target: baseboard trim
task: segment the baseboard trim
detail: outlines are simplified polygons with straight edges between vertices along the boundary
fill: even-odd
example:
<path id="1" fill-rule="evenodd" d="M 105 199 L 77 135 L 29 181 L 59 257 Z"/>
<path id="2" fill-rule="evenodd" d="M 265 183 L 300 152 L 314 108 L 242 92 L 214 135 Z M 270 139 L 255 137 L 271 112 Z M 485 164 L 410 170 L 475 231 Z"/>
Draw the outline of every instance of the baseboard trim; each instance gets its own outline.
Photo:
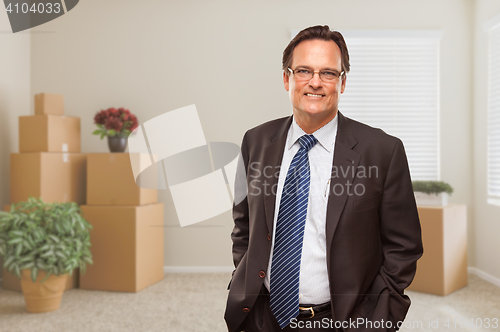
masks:
<path id="1" fill-rule="evenodd" d="M 231 273 L 235 268 L 231 266 L 164 266 L 164 272 L 167 273 Z"/>
<path id="2" fill-rule="evenodd" d="M 486 281 L 489 282 L 498 287 L 500 287 L 500 279 L 493 276 L 475 267 L 468 267 L 468 272 L 473 274 Z"/>

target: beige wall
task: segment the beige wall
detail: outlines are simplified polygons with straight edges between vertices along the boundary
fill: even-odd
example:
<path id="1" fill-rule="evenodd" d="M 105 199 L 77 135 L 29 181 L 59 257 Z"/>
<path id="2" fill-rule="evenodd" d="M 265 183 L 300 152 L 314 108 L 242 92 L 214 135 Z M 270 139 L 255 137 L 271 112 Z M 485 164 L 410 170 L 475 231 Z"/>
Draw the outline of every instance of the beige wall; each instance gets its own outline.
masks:
<path id="1" fill-rule="evenodd" d="M 475 249 L 476 267 L 494 277 L 500 279 L 500 260 L 498 256 L 500 252 L 500 206 L 487 204 L 487 167 L 486 163 L 487 157 L 487 84 L 488 46 L 487 48 L 488 36 L 482 25 L 487 21 L 500 13 L 500 2 L 492 0 L 477 0 L 475 7 L 474 48 L 474 107 L 473 111 L 474 139 L 473 151 L 474 169 L 474 179 L 473 196 L 475 228 Z"/>
<path id="2" fill-rule="evenodd" d="M 85 0 L 65 16 L 34 29 L 54 32 L 33 34 L 31 38 L 32 93 L 52 92 L 65 94 L 66 114 L 82 117 L 82 152 L 107 152 L 106 143 L 91 135 L 94 128 L 92 120 L 95 111 L 112 106 L 124 106 L 136 113 L 142 122 L 168 111 L 193 103 L 197 106 L 207 141 L 227 141 L 239 144 L 246 130 L 265 121 L 290 114 L 291 108 L 281 80 L 281 54 L 289 40 L 291 29 L 326 23 L 335 29 L 443 29 L 441 56 L 441 177 L 455 187 L 452 203 L 472 204 L 472 78 L 472 36 L 473 2 L 468 0 L 431 0 L 407 1 L 393 0 L 307 1 L 291 0 L 269 1 L 258 0 L 246 1 L 107 1 Z M 232 265 L 230 233 L 232 228 L 231 213 L 227 212 L 209 221 L 210 227 L 197 226 L 185 228 L 165 227 L 165 266 L 228 266 Z M 177 225 L 177 219 L 169 192 L 161 192 L 158 199 L 166 205 L 165 225 Z M 472 249 L 476 238 L 470 237 L 470 244 Z"/>
<path id="3" fill-rule="evenodd" d="M 6 11 L 0 10 L 0 120 L 0 208 L 9 203 L 9 161 L 11 152 L 18 152 L 18 116 L 29 114 L 30 108 L 30 34 L 22 33 L 14 35 L 12 34 L 10 25 Z M 2 274 L 3 259 L 0 255 L 0 279 Z"/>

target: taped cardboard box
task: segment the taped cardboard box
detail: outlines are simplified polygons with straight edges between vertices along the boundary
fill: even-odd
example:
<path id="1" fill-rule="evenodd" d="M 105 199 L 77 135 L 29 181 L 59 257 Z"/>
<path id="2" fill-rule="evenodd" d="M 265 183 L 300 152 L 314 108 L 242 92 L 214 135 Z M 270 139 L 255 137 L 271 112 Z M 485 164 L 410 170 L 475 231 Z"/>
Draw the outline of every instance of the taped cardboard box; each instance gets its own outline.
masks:
<path id="1" fill-rule="evenodd" d="M 163 204 L 158 203 L 149 205 L 135 206 L 95 206 L 85 205 L 81 207 L 84 217 L 93 227 L 90 236 L 92 257 L 94 264 L 88 265 L 85 273 L 80 275 L 80 288 L 84 289 L 129 292 L 137 292 L 163 279 L 164 251 Z"/>
<path id="2" fill-rule="evenodd" d="M 2 272 L 3 274 L 2 284 L 2 288 L 8 290 L 22 292 L 21 283 L 19 278 L 14 274 L 9 272 L 7 269 L 3 268 Z M 65 287 L 65 291 L 66 290 L 74 288 L 78 288 L 79 280 L 79 268 L 73 270 L 72 276 L 68 277 Z M 4 206 L 4 211 L 10 212 L 10 205 Z"/>
<path id="3" fill-rule="evenodd" d="M 10 161 L 10 203 L 16 203 L 22 201 L 26 201 L 31 196 L 39 198 L 46 202 L 75 202 L 80 205 L 85 204 L 86 196 L 86 154 L 74 153 L 12 153 Z"/>
<path id="4" fill-rule="evenodd" d="M 436 206 L 419 206 L 418 210 L 422 231 L 422 237 L 424 252 L 422 258 L 417 261 L 417 269 L 415 277 L 408 289 L 421 292 L 443 296 L 451 293 L 467 285 L 468 281 L 467 266 L 467 232 L 466 209 L 466 205 L 449 205 L 440 207 Z"/>
<path id="5" fill-rule="evenodd" d="M 35 94 L 35 115 L 64 115 L 64 99 L 63 95 L 45 93 Z"/>
<path id="6" fill-rule="evenodd" d="M 31 116 L 23 116 L 19 117 L 19 152 L 66 152 L 79 153 L 81 144 L 80 137 L 81 133 L 80 124 L 80 118 L 76 117 L 71 117 L 56 115 L 35 115 Z"/>
<path id="7" fill-rule="evenodd" d="M 87 205 L 142 205 L 156 203 L 158 198 L 157 189 L 148 189 L 139 187 L 136 182 L 132 168 L 132 163 L 136 164 L 145 163 L 145 156 L 150 161 L 149 156 L 142 154 L 114 153 L 93 153 L 87 155 Z M 141 169 L 140 165 L 134 165 L 134 168 Z"/>

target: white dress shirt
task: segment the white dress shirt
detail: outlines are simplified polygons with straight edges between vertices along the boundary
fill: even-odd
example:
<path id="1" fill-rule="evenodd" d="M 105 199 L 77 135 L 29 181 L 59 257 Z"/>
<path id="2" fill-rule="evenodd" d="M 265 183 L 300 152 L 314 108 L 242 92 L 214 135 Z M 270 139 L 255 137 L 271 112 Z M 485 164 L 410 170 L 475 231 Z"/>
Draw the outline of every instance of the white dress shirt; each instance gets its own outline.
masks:
<path id="1" fill-rule="evenodd" d="M 299 304 L 321 304 L 330 301 L 330 294 L 326 256 L 326 214 L 329 191 L 335 141 L 337 131 L 338 115 L 330 122 L 313 133 L 318 142 L 309 152 L 310 176 L 310 187 L 302 251 L 299 282 Z M 291 161 L 300 148 L 298 139 L 306 134 L 296 122 L 294 118 L 288 132 L 278 180 L 273 228 L 271 253 L 268 268 L 268 272 L 265 277 L 264 284 L 270 291 L 270 279 L 277 220 L 284 183 Z"/>

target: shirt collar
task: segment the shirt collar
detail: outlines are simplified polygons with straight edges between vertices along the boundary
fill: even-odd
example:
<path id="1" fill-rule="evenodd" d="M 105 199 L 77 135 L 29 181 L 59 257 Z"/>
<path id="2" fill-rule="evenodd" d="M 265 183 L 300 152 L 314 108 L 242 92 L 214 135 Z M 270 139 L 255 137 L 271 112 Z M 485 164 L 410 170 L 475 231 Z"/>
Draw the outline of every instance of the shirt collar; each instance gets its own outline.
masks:
<path id="1" fill-rule="evenodd" d="M 338 111 L 337 115 L 328 123 L 311 134 L 318 140 L 318 141 L 322 147 L 330 153 L 332 152 L 334 142 L 336 137 L 338 121 Z M 297 141 L 300 137 L 307 134 L 303 130 L 297 123 L 294 116 L 291 127 L 291 138 L 286 145 L 289 150 Z"/>

